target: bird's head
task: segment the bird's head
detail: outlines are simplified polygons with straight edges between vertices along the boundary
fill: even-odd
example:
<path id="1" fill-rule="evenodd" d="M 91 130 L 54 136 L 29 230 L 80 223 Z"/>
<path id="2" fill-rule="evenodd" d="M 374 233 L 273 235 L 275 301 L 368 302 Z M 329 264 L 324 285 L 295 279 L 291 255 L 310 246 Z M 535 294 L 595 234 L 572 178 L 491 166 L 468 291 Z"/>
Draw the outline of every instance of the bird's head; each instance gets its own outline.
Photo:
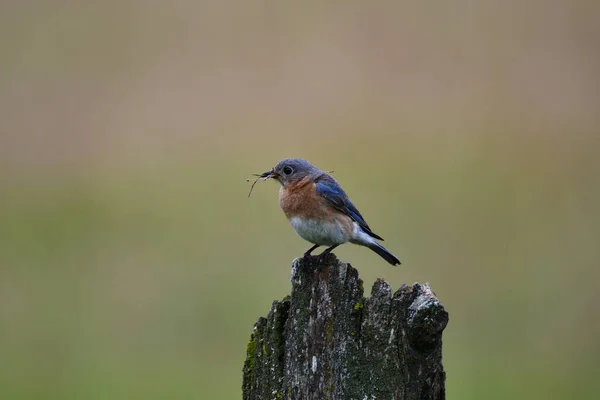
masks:
<path id="1" fill-rule="evenodd" d="M 284 187 L 297 182 L 308 176 L 318 176 L 322 171 L 305 160 L 294 158 L 288 158 L 278 162 L 274 168 L 260 175 L 263 178 L 272 178 L 278 181 Z"/>

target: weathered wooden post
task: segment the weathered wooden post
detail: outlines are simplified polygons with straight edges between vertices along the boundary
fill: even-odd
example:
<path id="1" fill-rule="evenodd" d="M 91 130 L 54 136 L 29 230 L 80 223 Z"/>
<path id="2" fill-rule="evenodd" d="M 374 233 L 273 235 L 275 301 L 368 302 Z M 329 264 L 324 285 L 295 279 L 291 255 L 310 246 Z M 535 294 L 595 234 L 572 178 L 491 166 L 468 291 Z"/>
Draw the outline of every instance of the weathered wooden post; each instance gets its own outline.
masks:
<path id="1" fill-rule="evenodd" d="M 300 259 L 294 260 L 292 270 L 292 293 L 281 301 L 274 302 L 267 318 L 260 318 L 255 325 L 247 349 L 247 356 L 243 369 L 243 400 L 290 399 L 358 399 L 445 399 L 445 374 L 442 364 L 442 333 L 448 321 L 448 313 L 427 285 L 404 285 L 394 293 L 385 281 L 379 279 L 374 283 L 370 298 L 363 297 L 363 284 L 356 269 L 332 256 L 319 265 Z"/>

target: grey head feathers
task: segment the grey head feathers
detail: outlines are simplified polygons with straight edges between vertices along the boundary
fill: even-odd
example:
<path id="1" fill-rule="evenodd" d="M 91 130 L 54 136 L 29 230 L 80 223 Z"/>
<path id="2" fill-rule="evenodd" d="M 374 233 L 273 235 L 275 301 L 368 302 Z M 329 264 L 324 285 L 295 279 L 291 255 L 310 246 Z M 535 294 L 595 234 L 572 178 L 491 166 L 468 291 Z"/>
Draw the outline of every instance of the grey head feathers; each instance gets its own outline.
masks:
<path id="1" fill-rule="evenodd" d="M 309 163 L 308 161 L 296 158 L 287 158 L 277 163 L 273 170 L 274 177 L 285 187 L 286 185 L 295 183 L 308 176 L 314 179 L 324 173 L 323 171 Z"/>

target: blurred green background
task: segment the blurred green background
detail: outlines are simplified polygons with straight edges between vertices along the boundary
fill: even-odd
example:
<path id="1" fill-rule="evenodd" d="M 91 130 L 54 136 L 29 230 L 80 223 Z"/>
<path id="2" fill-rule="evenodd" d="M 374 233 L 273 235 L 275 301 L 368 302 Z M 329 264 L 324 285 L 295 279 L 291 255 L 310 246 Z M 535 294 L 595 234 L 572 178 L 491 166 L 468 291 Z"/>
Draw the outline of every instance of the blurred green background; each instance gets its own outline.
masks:
<path id="1" fill-rule="evenodd" d="M 443 337 L 448 399 L 597 398 L 600 351 L 599 299 L 595 292 L 600 276 L 600 70 L 598 2 L 582 1 L 339 2 L 149 1 L 7 1 L 0 2 L 0 399 L 240 399 L 243 359 L 253 323 L 290 290 L 290 264 L 310 246 L 295 235 L 278 207 L 276 182 L 259 183 L 248 200 L 246 178 L 289 156 L 302 157 L 334 173 L 373 228 L 404 264 L 394 269 L 367 249 L 346 245 L 335 253 L 359 269 L 368 293 L 375 278 L 382 276 L 396 289 L 403 283 L 429 282 L 452 316 Z"/>

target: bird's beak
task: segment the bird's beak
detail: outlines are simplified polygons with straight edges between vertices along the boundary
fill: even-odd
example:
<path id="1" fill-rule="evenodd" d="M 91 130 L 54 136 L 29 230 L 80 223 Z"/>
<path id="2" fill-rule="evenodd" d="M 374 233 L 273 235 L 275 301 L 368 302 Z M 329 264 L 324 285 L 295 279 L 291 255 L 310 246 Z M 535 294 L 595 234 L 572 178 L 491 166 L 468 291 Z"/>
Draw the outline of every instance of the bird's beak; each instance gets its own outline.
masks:
<path id="1" fill-rule="evenodd" d="M 270 170 L 265 172 L 260 175 L 260 178 L 262 178 L 266 180 L 270 178 L 278 179 L 279 178 L 279 174 L 275 173 L 273 169 Z"/>

